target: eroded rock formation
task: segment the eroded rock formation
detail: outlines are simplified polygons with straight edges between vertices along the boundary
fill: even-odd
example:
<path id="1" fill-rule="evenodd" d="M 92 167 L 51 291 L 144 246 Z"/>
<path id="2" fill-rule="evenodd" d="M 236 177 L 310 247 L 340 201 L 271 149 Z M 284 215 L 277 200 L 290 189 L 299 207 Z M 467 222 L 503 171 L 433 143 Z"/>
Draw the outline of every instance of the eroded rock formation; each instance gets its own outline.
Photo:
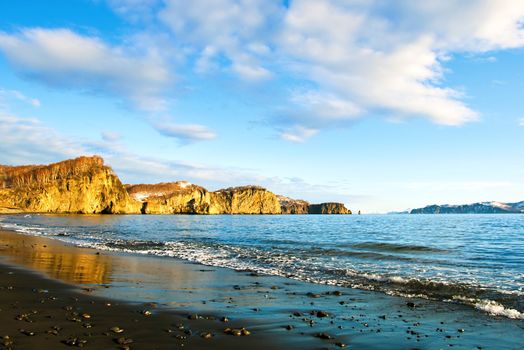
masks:
<path id="1" fill-rule="evenodd" d="M 110 167 L 105 166 L 102 158 L 96 156 L 92 157 L 81 157 L 48 165 L 28 166 L 0 166 L 0 207 L 6 208 L 5 211 L 17 211 L 47 213 L 79 213 L 88 214 L 105 213 L 109 214 L 124 213 L 140 213 L 140 203 L 131 199 L 123 185 Z"/>

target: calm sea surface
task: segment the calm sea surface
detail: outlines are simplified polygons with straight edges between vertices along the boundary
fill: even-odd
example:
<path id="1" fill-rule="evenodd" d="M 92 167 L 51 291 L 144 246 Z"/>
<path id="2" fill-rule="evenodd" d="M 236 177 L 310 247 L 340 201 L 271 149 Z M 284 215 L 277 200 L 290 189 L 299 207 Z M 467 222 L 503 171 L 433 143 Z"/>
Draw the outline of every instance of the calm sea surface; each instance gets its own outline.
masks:
<path id="1" fill-rule="evenodd" d="M 102 249 L 179 258 L 208 265 L 225 267 L 281 276 L 310 282 L 381 291 L 388 294 L 454 301 L 468 304 L 488 312 L 513 318 L 524 319 L 524 215 L 366 215 L 360 216 L 310 215 L 253 216 L 90 216 L 16 215 L 12 216 L 0 216 L 0 226 L 27 234 L 48 236 L 79 245 Z"/>

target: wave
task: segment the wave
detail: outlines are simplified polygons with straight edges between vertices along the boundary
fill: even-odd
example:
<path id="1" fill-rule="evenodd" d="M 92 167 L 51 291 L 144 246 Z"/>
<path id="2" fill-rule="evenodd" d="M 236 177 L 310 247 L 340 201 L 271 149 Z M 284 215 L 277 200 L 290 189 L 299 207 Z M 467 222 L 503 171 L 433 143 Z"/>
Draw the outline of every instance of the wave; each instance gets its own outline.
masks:
<path id="1" fill-rule="evenodd" d="M 338 249 L 307 248 L 294 250 L 282 249 L 261 249 L 261 247 L 232 245 L 191 239 L 184 241 L 127 240 L 110 237 L 101 238 L 94 235 L 74 236 L 76 235 L 62 236 L 65 230 L 50 231 L 37 227 L 18 225 L 8 225 L 2 221 L 2 226 L 25 234 L 53 236 L 54 238 L 78 245 L 97 249 L 177 258 L 206 265 L 241 270 L 248 270 L 263 274 L 281 276 L 307 282 L 376 291 L 403 297 L 416 297 L 449 302 L 456 302 L 471 306 L 489 314 L 516 319 L 524 319 L 524 293 L 516 290 L 505 290 L 462 282 L 434 280 L 427 278 L 402 276 L 343 267 L 337 258 L 345 256 L 376 260 L 421 261 L 418 259 L 371 251 L 346 251 Z M 366 242 L 351 245 L 356 248 L 394 252 L 445 252 L 445 250 L 424 246 Z"/>
<path id="2" fill-rule="evenodd" d="M 377 242 L 361 242 L 363 243 L 350 244 L 349 246 L 353 248 L 360 249 L 374 250 L 383 251 L 395 252 L 410 253 L 426 253 L 424 252 L 433 253 L 443 253 L 450 252 L 446 249 L 443 249 L 434 247 L 419 245 L 397 244 L 393 243 Z"/>

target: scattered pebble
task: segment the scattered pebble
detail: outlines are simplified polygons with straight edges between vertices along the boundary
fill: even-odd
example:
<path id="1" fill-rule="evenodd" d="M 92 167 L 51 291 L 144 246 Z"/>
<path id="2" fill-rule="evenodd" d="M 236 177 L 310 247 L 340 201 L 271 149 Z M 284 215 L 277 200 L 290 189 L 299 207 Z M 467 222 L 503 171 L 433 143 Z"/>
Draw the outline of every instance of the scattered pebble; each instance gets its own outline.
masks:
<path id="1" fill-rule="evenodd" d="M 121 328 L 117 326 L 110 328 L 110 332 L 111 331 L 114 333 L 118 334 L 124 332 L 124 329 Z"/>
<path id="2" fill-rule="evenodd" d="M 328 334 L 324 332 L 320 333 L 318 333 L 314 335 L 314 336 L 318 338 L 328 340 L 333 338 Z"/>
<path id="3" fill-rule="evenodd" d="M 66 340 L 64 340 L 61 342 L 69 346 L 83 347 L 87 342 L 87 340 L 81 339 L 77 337 L 71 337 Z"/>

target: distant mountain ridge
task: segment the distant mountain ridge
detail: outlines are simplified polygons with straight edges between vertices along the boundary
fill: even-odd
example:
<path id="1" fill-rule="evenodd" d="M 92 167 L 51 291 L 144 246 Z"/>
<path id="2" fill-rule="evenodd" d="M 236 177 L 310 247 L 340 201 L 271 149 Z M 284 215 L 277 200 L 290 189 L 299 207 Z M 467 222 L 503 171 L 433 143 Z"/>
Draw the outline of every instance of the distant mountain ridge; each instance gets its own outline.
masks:
<path id="1" fill-rule="evenodd" d="M 422 208 L 412 209 L 409 214 L 481 214 L 524 213 L 524 201 L 513 203 L 508 203 L 492 201 L 493 202 L 480 202 L 471 204 L 457 205 L 430 205 Z"/>

